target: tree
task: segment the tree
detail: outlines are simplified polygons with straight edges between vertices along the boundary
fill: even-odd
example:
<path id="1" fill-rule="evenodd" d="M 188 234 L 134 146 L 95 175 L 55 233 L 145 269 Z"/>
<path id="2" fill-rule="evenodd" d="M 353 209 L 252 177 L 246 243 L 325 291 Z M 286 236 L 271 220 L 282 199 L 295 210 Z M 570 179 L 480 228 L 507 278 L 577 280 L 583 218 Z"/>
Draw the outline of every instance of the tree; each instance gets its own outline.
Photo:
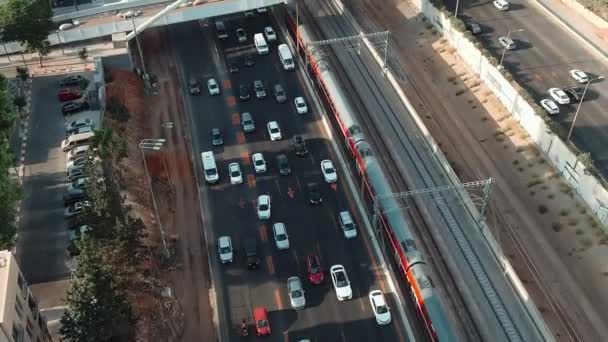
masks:
<path id="1" fill-rule="evenodd" d="M 22 82 L 25 82 L 29 77 L 30 76 L 27 68 L 21 66 L 17 66 L 16 68 L 17 76 Z"/>
<path id="2" fill-rule="evenodd" d="M 19 112 L 21 112 L 26 105 L 27 103 L 25 96 L 21 95 L 20 95 L 13 97 L 13 105 L 18 108 Z"/>
<path id="3" fill-rule="evenodd" d="M 8 0 L 0 6 L 0 25 L 1 39 L 4 41 L 18 41 L 26 44 L 28 50 L 37 51 L 40 56 L 40 63 L 42 63 L 42 57 L 47 55 L 50 51 L 50 44 L 48 41 L 48 35 L 51 30 L 55 29 L 55 25 L 52 20 L 53 13 L 48 0 Z"/>
<path id="4" fill-rule="evenodd" d="M 114 272 L 111 266 L 103 262 L 101 244 L 84 234 L 75 242 L 80 252 L 78 256 L 78 268 L 75 274 L 75 279 L 72 283 L 67 293 L 66 300 L 67 307 L 61 319 L 60 333 L 68 340 L 76 342 L 81 341 L 85 342 L 94 341 L 134 341 L 136 319 L 128 302 L 127 297 L 123 290 L 119 288 Z"/>
<path id="5" fill-rule="evenodd" d="M 92 145 L 98 149 L 98 153 L 101 158 L 113 158 L 119 162 L 124 158 L 128 157 L 128 147 L 125 140 L 119 136 L 114 134 L 113 130 L 110 128 L 104 128 L 95 131 Z"/>
<path id="6" fill-rule="evenodd" d="M 114 240 L 112 245 L 115 248 L 121 259 L 125 261 L 126 265 L 135 266 L 140 262 L 144 254 L 144 249 L 143 240 L 146 236 L 146 227 L 142 220 L 138 218 L 134 218 L 128 211 L 120 218 L 116 218 L 116 222 L 113 230 Z"/>
<path id="7" fill-rule="evenodd" d="M 86 47 L 81 48 L 78 53 L 80 59 L 83 61 L 84 67 L 86 70 L 86 63 L 88 56 L 88 52 Z"/>

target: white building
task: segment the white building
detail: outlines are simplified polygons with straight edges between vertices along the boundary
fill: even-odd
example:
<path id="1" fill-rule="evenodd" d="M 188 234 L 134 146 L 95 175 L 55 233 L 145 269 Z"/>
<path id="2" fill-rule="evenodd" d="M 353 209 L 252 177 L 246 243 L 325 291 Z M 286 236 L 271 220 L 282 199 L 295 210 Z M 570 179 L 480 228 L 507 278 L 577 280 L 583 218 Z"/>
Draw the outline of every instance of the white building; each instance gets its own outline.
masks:
<path id="1" fill-rule="evenodd" d="M 9 250 L 0 251 L 0 342 L 50 342 L 51 338 L 47 329 L 46 321 L 39 311 L 37 300 L 31 292 L 18 266 L 15 258 Z"/>

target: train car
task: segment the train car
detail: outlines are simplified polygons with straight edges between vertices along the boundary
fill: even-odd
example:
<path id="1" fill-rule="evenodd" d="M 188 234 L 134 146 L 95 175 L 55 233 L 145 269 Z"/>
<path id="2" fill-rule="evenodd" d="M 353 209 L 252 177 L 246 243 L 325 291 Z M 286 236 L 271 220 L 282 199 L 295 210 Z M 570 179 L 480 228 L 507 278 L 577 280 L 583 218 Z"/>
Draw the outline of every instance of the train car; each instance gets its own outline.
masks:
<path id="1" fill-rule="evenodd" d="M 287 6 L 285 18 L 288 30 L 297 47 L 297 53 L 307 61 L 307 70 L 322 95 L 323 102 L 331 112 L 342 133 L 350 152 L 358 167 L 365 190 L 367 207 L 373 206 L 373 197 L 377 194 L 389 194 L 393 192 L 379 164 L 356 119 L 353 108 L 349 103 L 329 63 L 318 49 L 306 49 L 306 43 L 314 40 L 305 25 L 296 26 L 292 13 Z M 422 257 L 416 246 L 414 237 L 399 202 L 394 197 L 380 197 L 378 202 L 380 211 L 378 217 L 380 229 L 393 249 L 396 263 L 402 275 L 410 286 L 410 293 L 430 338 L 435 341 L 452 341 L 456 339 Z"/>

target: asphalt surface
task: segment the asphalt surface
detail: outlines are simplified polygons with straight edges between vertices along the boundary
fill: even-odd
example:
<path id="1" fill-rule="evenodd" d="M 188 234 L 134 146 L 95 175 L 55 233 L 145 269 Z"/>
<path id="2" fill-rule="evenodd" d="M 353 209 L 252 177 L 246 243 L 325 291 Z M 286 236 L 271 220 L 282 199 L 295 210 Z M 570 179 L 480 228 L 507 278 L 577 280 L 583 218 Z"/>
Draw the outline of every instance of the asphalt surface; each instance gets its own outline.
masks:
<path id="1" fill-rule="evenodd" d="M 591 78 L 601 75 L 608 77 L 608 66 L 604 58 L 599 56 L 584 43 L 547 15 L 538 5 L 522 0 L 510 1 L 510 10 L 502 12 L 495 8 L 491 1 L 479 1 L 461 0 L 459 6 L 459 18 L 466 22 L 471 20 L 480 23 L 483 32 L 478 36 L 488 49 L 500 58 L 502 50 L 497 41 L 500 36 L 507 36 L 511 29 L 511 38 L 516 42 L 517 48 L 506 52 L 503 64 L 514 76 L 516 80 L 522 81 L 532 91 L 534 99 L 550 98 L 547 92 L 549 88 L 575 85 L 575 81 L 567 73 L 572 69 L 584 70 Z M 608 104 L 608 97 L 602 95 L 608 91 L 608 82 L 599 79 L 590 85 L 576 122 L 572 137 L 574 143 L 582 149 L 591 152 L 596 165 L 604 177 L 608 176 L 608 150 L 604 149 L 608 142 L 608 113 L 604 109 Z M 554 117 L 567 132 L 570 128 L 577 104 L 559 105 L 561 113 Z M 456 0 L 446 0 L 446 7 L 454 12 Z M 515 32 L 521 28 L 523 32 Z"/>
<path id="2" fill-rule="evenodd" d="M 66 75 L 58 75 L 46 77 L 36 77 L 32 79 L 31 108 L 32 112 L 29 124 L 28 141 L 25 162 L 25 175 L 23 181 L 23 199 L 21 205 L 21 217 L 19 225 L 17 251 L 16 255 L 21 269 L 27 281 L 32 284 L 69 278 L 70 271 L 66 266 L 66 257 L 65 250 L 69 242 L 64 215 L 64 209 L 62 197 L 68 185 L 66 178 L 66 155 L 61 149 L 61 142 L 65 137 L 65 128 L 66 122 L 61 112 L 61 106 L 56 94 L 60 90 L 59 81 Z M 81 74 L 92 79 L 92 74 Z M 78 117 L 72 115 L 70 119 Z"/>
<path id="3" fill-rule="evenodd" d="M 242 339 L 237 336 L 239 322 L 246 317 L 253 330 L 253 308 L 262 306 L 268 310 L 272 333 L 271 340 L 280 341 L 309 338 L 315 341 L 392 341 L 405 340 L 396 310 L 392 310 L 393 322 L 388 326 L 381 327 L 376 324 L 367 296 L 369 291 L 380 288 L 387 293 L 378 265 L 372 261 L 370 243 L 363 230 L 351 197 L 347 194 L 345 177 L 330 144 L 309 94 L 304 93 L 299 73 L 282 71 L 276 51 L 277 42 L 270 44 L 270 54 L 265 56 L 256 55 L 254 68 L 243 68 L 243 53 L 255 51 L 252 40 L 254 32 L 262 32 L 266 18 L 258 15 L 255 19 L 236 19 L 228 22 L 229 39 L 220 43 L 216 40 L 212 23 L 189 22 L 168 27 L 185 88 L 188 77 L 195 76 L 204 85 L 200 96 L 186 96 L 186 107 L 190 110 L 193 135 L 193 148 L 195 152 L 200 184 L 206 233 L 210 244 L 220 235 L 230 235 L 236 252 L 234 264 L 219 265 L 216 251 L 208 251 L 215 269 L 218 296 L 225 306 L 219 310 L 219 321 L 230 329 L 230 339 Z M 332 264 L 343 264 L 347 270 L 353 290 L 353 299 L 342 303 L 337 300 L 327 272 Z M 302 279 L 306 293 L 306 308 L 298 311 L 291 309 L 286 289 L 286 279 L 294 274 Z M 221 182 L 211 186 L 204 184 L 200 167 L 200 151 L 214 150 Z M 306 276 L 304 257 L 309 253 L 317 253 L 326 272 L 326 284 L 316 287 L 310 284 Z M 255 78 L 265 81 L 268 97 L 260 100 L 253 98 L 246 102 L 238 101 L 238 85 L 246 81 L 250 86 Z M 260 270 L 247 271 L 242 244 L 246 236 L 256 237 L 262 262 Z M 349 209 L 359 226 L 357 238 L 348 242 L 337 228 L 337 213 Z M 276 222 L 285 222 L 291 247 L 285 251 L 276 251 L 272 235 L 272 225 Z M 262 222 L 256 217 L 255 202 L 259 194 L 270 194 L 272 201 L 272 218 Z M 324 182 L 320 168 L 320 160 L 330 158 L 338 169 L 338 181 L 336 189 Z M 295 133 L 306 136 L 310 155 L 305 158 L 296 156 L 288 141 Z M 304 187 L 310 181 L 318 182 L 324 202 L 318 206 L 310 206 Z M 255 174 L 248 157 L 255 152 L 263 152 L 269 172 L 260 176 Z M 243 172 L 244 184 L 231 186 L 227 173 L 228 163 L 238 161 Z M 241 111 L 250 111 L 255 121 L 256 131 L 244 137 L 238 116 Z M 280 152 L 287 153 L 292 171 L 291 176 L 279 176 L 274 157 Z M 277 120 L 282 130 L 283 140 L 272 143 L 266 135 L 266 121 Z M 277 82 L 284 84 L 288 95 L 287 103 L 277 104 L 269 86 Z M 222 95 L 213 97 L 208 94 L 205 84 L 208 77 L 215 77 L 222 86 Z M 304 94 L 310 111 L 305 115 L 296 114 L 293 104 L 294 97 Z M 212 148 L 210 133 L 212 127 L 220 127 L 224 136 L 224 146 Z M 248 35 L 247 44 L 236 44 L 234 31 L 238 27 L 244 27 Z M 240 73 L 230 75 L 226 68 L 226 59 L 240 64 Z M 394 299 L 388 296 L 389 305 L 395 307 Z"/>

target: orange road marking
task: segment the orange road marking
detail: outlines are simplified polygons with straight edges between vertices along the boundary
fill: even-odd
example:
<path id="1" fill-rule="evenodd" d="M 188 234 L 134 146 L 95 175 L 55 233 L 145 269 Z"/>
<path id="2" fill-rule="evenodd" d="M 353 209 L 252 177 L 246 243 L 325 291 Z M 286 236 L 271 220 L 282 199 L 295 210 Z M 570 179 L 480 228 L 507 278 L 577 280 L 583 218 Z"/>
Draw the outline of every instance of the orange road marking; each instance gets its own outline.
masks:
<path id="1" fill-rule="evenodd" d="M 247 183 L 249 188 L 254 188 L 256 185 L 256 180 L 254 175 L 252 174 L 248 174 L 246 178 L 247 178 Z"/>
<path id="2" fill-rule="evenodd" d="M 259 230 L 260 238 L 262 242 L 266 242 L 268 241 L 267 228 L 265 224 L 261 224 L 259 227 Z"/>
<path id="3" fill-rule="evenodd" d="M 251 161 L 250 156 L 248 152 L 241 152 L 240 155 L 242 161 L 244 165 L 250 165 L 251 163 Z"/>
<path id="4" fill-rule="evenodd" d="M 234 96 L 228 96 L 226 99 L 228 106 L 232 106 L 231 107 L 236 105 L 236 97 Z"/>
<path id="5" fill-rule="evenodd" d="M 244 198 L 240 198 L 239 202 L 238 203 L 239 207 L 241 208 L 245 208 L 245 206 L 246 202 L 242 199 Z"/>
<path id="6" fill-rule="evenodd" d="M 232 125 L 240 125 L 240 116 L 238 112 L 234 112 L 236 113 L 232 113 L 231 117 Z"/>
<path id="7" fill-rule="evenodd" d="M 275 298 L 275 299 L 277 303 L 278 310 L 282 310 L 283 308 L 283 306 L 279 290 L 277 289 L 276 288 L 274 292 Z"/>
<path id="8" fill-rule="evenodd" d="M 245 136 L 243 132 L 239 132 L 236 134 L 237 142 L 240 144 L 244 144 L 246 141 Z"/>
<path id="9" fill-rule="evenodd" d="M 335 192 L 337 189 L 337 183 L 334 183 L 330 184 L 330 186 Z"/>
<path id="10" fill-rule="evenodd" d="M 290 187 L 288 187 L 288 189 L 287 193 L 290 198 L 293 198 L 295 194 L 295 191 Z"/>
<path id="11" fill-rule="evenodd" d="M 273 262 L 272 256 L 267 256 L 266 258 L 268 269 L 268 271 L 270 275 L 274 275 L 275 274 L 275 270 Z"/>
<path id="12" fill-rule="evenodd" d="M 223 81 L 223 88 L 228 89 L 232 88 L 231 87 L 231 80 L 229 79 L 227 79 Z"/>

